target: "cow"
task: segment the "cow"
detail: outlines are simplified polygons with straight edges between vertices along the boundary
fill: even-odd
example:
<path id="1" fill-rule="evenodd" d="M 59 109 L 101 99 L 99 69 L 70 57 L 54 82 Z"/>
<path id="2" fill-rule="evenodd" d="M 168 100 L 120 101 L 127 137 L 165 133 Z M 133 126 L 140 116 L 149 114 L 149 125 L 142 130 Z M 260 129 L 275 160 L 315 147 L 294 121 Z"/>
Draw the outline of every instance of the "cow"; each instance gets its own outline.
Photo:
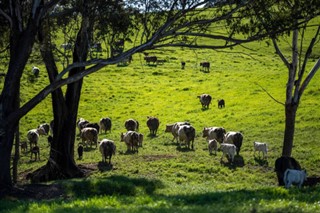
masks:
<path id="1" fill-rule="evenodd" d="M 103 139 L 99 144 L 99 150 L 102 155 L 102 162 L 106 163 L 106 159 L 109 159 L 109 165 L 111 165 L 111 161 L 112 155 L 115 155 L 116 153 L 116 144 L 115 146 L 114 141 L 107 139 Z"/>
<path id="2" fill-rule="evenodd" d="M 129 119 L 125 121 L 125 127 L 127 131 L 138 131 L 139 129 L 139 122 L 133 119 Z"/>
<path id="3" fill-rule="evenodd" d="M 91 122 L 84 124 L 84 127 L 82 128 L 90 127 L 95 128 L 99 134 L 100 130 L 100 127 L 98 123 L 89 123 Z"/>
<path id="4" fill-rule="evenodd" d="M 301 167 L 298 161 L 297 161 L 292 157 L 283 156 L 278 158 L 277 158 L 275 162 L 275 171 L 277 175 L 278 181 L 278 185 L 280 186 L 284 186 L 284 180 L 283 182 L 284 176 L 284 172 L 288 169 L 302 170 L 301 169 Z"/>
<path id="5" fill-rule="evenodd" d="M 173 124 L 167 124 L 166 127 L 165 132 L 171 132 L 173 136 L 172 142 L 174 142 L 176 140 L 178 144 L 178 130 L 181 125 L 190 125 L 190 123 L 188 122 L 177 122 Z"/>
<path id="6" fill-rule="evenodd" d="M 210 62 L 201 62 L 200 65 L 200 71 L 209 72 L 210 68 Z"/>
<path id="7" fill-rule="evenodd" d="M 202 130 L 203 135 L 201 136 L 206 137 L 207 140 L 215 139 L 216 140 L 220 143 L 222 143 L 224 139 L 225 133 L 226 135 L 226 130 L 222 127 L 204 127 L 203 132 Z"/>
<path id="8" fill-rule="evenodd" d="M 238 156 L 242 145 L 243 137 L 243 136 L 240 132 L 236 132 L 230 131 L 231 132 L 227 132 L 225 135 L 223 143 L 235 144 L 234 145 L 236 146 L 237 150 L 237 154 Z"/>
<path id="9" fill-rule="evenodd" d="M 158 118 L 154 117 L 147 116 L 149 117 L 147 117 L 147 121 L 146 123 L 149 129 L 150 133 L 150 134 L 155 136 L 156 134 L 160 123 Z"/>
<path id="10" fill-rule="evenodd" d="M 205 110 L 205 108 L 209 109 L 209 105 L 210 105 L 212 99 L 211 95 L 207 94 L 203 94 L 196 97 L 199 98 L 200 102 L 202 106 L 202 108 L 204 108 Z"/>
<path id="11" fill-rule="evenodd" d="M 104 117 L 106 118 L 101 118 L 99 122 L 100 128 L 100 130 L 105 132 L 106 133 L 107 131 L 111 132 L 112 124 L 112 122 L 110 118 L 108 117 Z"/>
<path id="12" fill-rule="evenodd" d="M 225 103 L 224 99 L 219 99 L 218 102 L 218 108 L 220 109 L 225 107 Z"/>
<path id="13" fill-rule="evenodd" d="M 135 131 L 129 131 L 126 133 L 121 133 L 120 137 L 120 141 L 125 143 L 127 147 L 127 152 L 131 151 L 134 152 L 138 152 L 139 142 L 139 133 L 138 133 Z"/>
<path id="14" fill-rule="evenodd" d="M 181 146 L 181 144 L 184 140 L 186 145 L 190 150 L 190 142 L 192 143 L 191 146 L 192 149 L 194 149 L 194 144 L 195 132 L 195 128 L 190 125 L 181 125 L 178 130 L 179 146 Z"/>
<path id="15" fill-rule="evenodd" d="M 261 151 L 263 155 L 263 159 L 265 159 L 267 156 L 268 148 L 266 143 L 258 142 L 254 142 L 254 157 L 257 150 L 259 154 L 260 157 L 260 153 Z"/>
<path id="16" fill-rule="evenodd" d="M 95 128 L 91 127 L 86 127 L 82 129 L 80 134 L 81 140 L 82 138 L 82 143 L 87 145 L 89 143 L 90 145 L 90 149 L 92 146 L 92 144 L 95 144 L 96 149 L 97 148 L 98 132 Z"/>
<path id="17" fill-rule="evenodd" d="M 300 170 L 290 169 L 286 169 L 285 173 L 284 174 L 284 179 L 283 179 L 285 186 L 285 188 L 289 188 L 292 184 L 297 184 L 300 189 L 302 185 L 307 178 L 307 175 L 306 170 Z"/>
<path id="18" fill-rule="evenodd" d="M 155 56 L 145 56 L 144 59 L 148 65 L 152 62 L 153 64 L 157 63 L 157 57 Z"/>
<path id="19" fill-rule="evenodd" d="M 41 124 L 36 128 L 40 129 L 38 128 L 43 128 L 44 129 L 44 133 L 46 133 L 43 135 L 48 135 L 50 131 L 50 125 L 48 123 L 45 123 Z M 41 136 L 43 132 L 39 132 L 40 134 Z"/>
<path id="20" fill-rule="evenodd" d="M 226 156 L 228 157 L 228 161 L 230 158 L 232 163 L 234 160 L 235 155 L 237 150 L 237 148 L 234 144 L 222 143 L 220 147 L 220 148 L 222 152 L 223 153 L 221 157 L 220 162 L 222 162 L 223 157 Z"/>
<path id="21" fill-rule="evenodd" d="M 85 128 L 85 125 L 90 122 L 88 121 L 83 118 L 79 118 L 78 122 L 77 120 L 77 125 L 80 133 L 82 129 Z"/>
<path id="22" fill-rule="evenodd" d="M 182 61 L 181 64 L 181 69 L 185 69 L 186 62 Z"/>
<path id="23" fill-rule="evenodd" d="M 33 66 L 32 69 L 32 73 L 34 77 L 38 78 L 39 77 L 40 69 L 37 67 Z"/>

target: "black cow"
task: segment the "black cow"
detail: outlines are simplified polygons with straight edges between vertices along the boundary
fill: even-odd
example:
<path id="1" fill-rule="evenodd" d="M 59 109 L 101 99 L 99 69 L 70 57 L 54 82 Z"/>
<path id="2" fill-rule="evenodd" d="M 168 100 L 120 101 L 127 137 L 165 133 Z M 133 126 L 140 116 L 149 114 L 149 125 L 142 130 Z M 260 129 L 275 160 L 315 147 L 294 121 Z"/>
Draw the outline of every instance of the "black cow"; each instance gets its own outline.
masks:
<path id="1" fill-rule="evenodd" d="M 289 157 L 283 156 L 281 157 L 276 159 L 275 164 L 275 171 L 277 175 L 278 181 L 279 186 L 284 186 L 284 182 L 283 180 L 284 176 L 284 172 L 288 169 L 292 169 L 301 170 L 301 167 L 299 163 L 293 157 Z"/>

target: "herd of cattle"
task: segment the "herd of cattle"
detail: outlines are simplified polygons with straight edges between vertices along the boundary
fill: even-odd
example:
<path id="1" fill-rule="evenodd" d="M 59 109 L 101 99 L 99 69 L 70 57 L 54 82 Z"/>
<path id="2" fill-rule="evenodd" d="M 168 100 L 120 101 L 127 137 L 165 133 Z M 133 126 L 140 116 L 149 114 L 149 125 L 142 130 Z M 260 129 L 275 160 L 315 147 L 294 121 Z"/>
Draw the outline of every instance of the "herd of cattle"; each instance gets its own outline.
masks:
<path id="1" fill-rule="evenodd" d="M 79 129 L 81 142 L 79 142 L 77 150 L 79 159 L 83 157 L 84 146 L 85 147 L 94 145 L 96 149 L 98 146 L 104 163 L 109 159 L 108 163 L 111 164 L 111 158 L 116 152 L 116 146 L 113 140 L 108 139 L 104 139 L 98 142 L 99 133 L 104 133 L 111 132 L 112 126 L 112 122 L 110 118 L 106 117 L 100 119 L 99 123 L 91 123 L 81 117 L 77 122 L 77 128 Z M 207 139 L 207 144 L 210 155 L 215 154 L 220 150 L 222 154 L 220 161 L 222 163 L 225 156 L 228 160 L 233 165 L 235 156 L 239 154 L 242 146 L 243 136 L 242 132 L 232 131 L 227 131 L 222 127 L 204 127 L 202 131 L 202 137 Z M 307 178 L 306 170 L 302 170 L 300 165 L 294 158 L 288 157 L 279 157 L 275 163 L 275 171 L 277 174 L 279 185 L 288 188 L 293 184 L 297 184 L 300 188 L 303 185 L 316 185 L 320 180 L 320 178 Z M 171 124 L 166 124 L 165 133 L 171 133 L 173 137 L 172 142 L 176 142 L 179 147 L 184 146 L 189 149 L 194 149 L 194 142 L 196 135 L 196 129 L 188 122 L 178 122 Z M 142 147 L 144 137 L 143 133 L 139 133 L 139 121 L 132 119 L 127 119 L 124 125 L 127 131 L 126 133 L 121 133 L 120 137 L 120 141 L 125 143 L 127 148 L 126 152 L 131 153 L 138 153 L 139 147 Z M 52 134 L 53 122 L 49 124 L 45 123 L 40 125 L 35 129 L 29 130 L 27 134 L 27 138 L 30 145 L 31 160 L 35 154 L 35 160 L 40 159 L 40 149 L 38 145 L 39 136 Z M 151 135 L 156 136 L 160 123 L 159 119 L 155 117 L 148 117 L 146 124 L 149 129 Z M 257 152 L 262 153 L 264 160 L 267 159 L 268 147 L 266 143 L 254 141 L 253 143 L 254 157 Z M 203 94 L 198 97 L 203 108 L 209 108 L 212 98 L 207 94 Z M 218 101 L 218 108 L 225 107 L 225 101 L 222 99 Z M 21 142 L 21 149 L 27 152 L 27 142 Z M 48 136 L 48 141 L 50 145 L 52 141 L 52 136 Z"/>

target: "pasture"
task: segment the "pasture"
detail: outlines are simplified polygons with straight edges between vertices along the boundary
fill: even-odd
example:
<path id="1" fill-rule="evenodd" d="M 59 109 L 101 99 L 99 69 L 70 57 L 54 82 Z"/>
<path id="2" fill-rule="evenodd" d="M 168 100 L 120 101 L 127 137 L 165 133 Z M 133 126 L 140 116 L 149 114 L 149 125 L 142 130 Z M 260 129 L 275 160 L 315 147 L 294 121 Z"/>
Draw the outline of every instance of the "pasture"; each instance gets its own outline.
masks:
<path id="1" fill-rule="evenodd" d="M 102 211 L 115 212 L 320 212 L 320 203 L 319 186 L 311 188 L 305 187 L 300 190 L 295 187 L 288 189 L 278 187 L 274 166 L 275 159 L 281 156 L 284 127 L 284 107 L 271 99 L 262 88 L 269 92 L 276 99 L 284 103 L 287 70 L 271 46 L 257 42 L 249 45 L 252 51 L 240 47 L 225 51 L 176 49 L 154 50 L 149 53 L 167 61 L 156 66 L 148 66 L 143 59 L 143 54 L 134 54 L 132 63 L 127 66 L 109 66 L 85 78 L 78 115 L 92 122 L 98 122 L 101 117 L 110 117 L 112 121 L 112 132 L 107 134 L 99 133 L 99 140 L 106 138 L 114 140 L 118 150 L 112 160 L 113 167 L 101 164 L 101 155 L 97 149 L 85 149 L 83 159 L 79 160 L 75 151 L 75 159 L 78 164 L 90 166 L 93 170 L 90 176 L 86 178 L 51 182 L 64 189 L 64 195 L 48 200 L 16 200 L 12 198 L 0 200 L 1 212 L 98 212 Z M 297 116 L 293 155 L 308 172 L 308 176 L 320 176 L 319 163 L 320 111 L 319 107 L 320 89 L 319 81 L 320 77 L 317 73 L 301 100 Z M 244 136 L 242 148 L 234 163 L 230 165 L 225 158 L 220 164 L 221 151 L 214 155 L 209 155 L 206 139 L 202 137 L 202 128 L 210 126 L 222 126 L 228 131 L 240 131 Z M 164 133 L 165 125 L 178 121 L 189 121 L 196 129 L 195 149 L 191 150 L 179 146 L 173 141 L 171 133 Z M 20 121 L 21 141 L 26 140 L 26 131 L 37 127 L 40 123 L 49 122 L 52 118 L 51 97 L 49 96 Z M 140 122 L 140 132 L 145 135 L 143 145 L 136 154 L 126 154 L 126 145 L 120 141 L 120 132 L 125 132 L 124 121 L 132 117 Z M 40 140 L 40 161 L 30 160 L 30 153 L 22 153 L 19 165 L 19 183 L 26 183 L 25 175 L 48 162 L 49 150 L 46 137 L 42 136 Z M 29 64 L 40 67 L 40 77 L 33 82 L 28 81 L 27 73 L 22 79 L 21 100 L 23 104 L 39 91 L 48 81 L 44 66 L 35 56 Z M 269 147 L 268 160 L 253 157 L 253 141 L 267 142 Z M 156 137 L 151 137 L 146 124 L 147 116 L 157 116 L 160 120 L 160 126 Z M 208 110 L 203 110 L 197 96 L 203 93 L 209 94 L 214 98 Z M 199 64 L 203 61 L 210 61 L 210 72 L 201 72 Z M 217 100 L 223 98 L 226 103 L 225 108 L 218 109 Z M 319 58 L 320 48 L 315 48 L 314 59 Z M 181 60 L 186 62 L 185 68 L 181 69 Z M 77 145 L 80 140 L 77 129 Z"/>

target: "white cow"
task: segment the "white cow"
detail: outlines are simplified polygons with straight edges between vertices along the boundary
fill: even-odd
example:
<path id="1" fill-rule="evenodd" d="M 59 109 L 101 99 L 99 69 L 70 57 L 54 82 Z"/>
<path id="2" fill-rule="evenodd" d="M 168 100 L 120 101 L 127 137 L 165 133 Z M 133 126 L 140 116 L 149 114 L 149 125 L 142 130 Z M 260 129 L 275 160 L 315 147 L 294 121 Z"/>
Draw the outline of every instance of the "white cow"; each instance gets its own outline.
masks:
<path id="1" fill-rule="evenodd" d="M 227 157 L 231 158 L 231 162 L 235 161 L 234 160 L 234 157 L 236 154 L 237 149 L 235 145 L 234 144 L 222 143 L 220 147 L 220 148 L 222 152 L 223 153 L 220 161 L 222 162 L 222 160 L 224 156 L 229 156 Z"/>
<path id="2" fill-rule="evenodd" d="M 259 154 L 260 157 L 260 152 L 264 153 L 263 154 L 263 159 L 265 159 L 267 157 L 268 147 L 266 143 L 260 142 L 254 142 L 254 157 L 257 150 Z"/>
<path id="3" fill-rule="evenodd" d="M 300 189 L 303 183 L 307 178 L 307 174 L 306 170 L 299 170 L 291 169 L 287 169 L 284 174 L 284 183 L 286 188 L 288 188 L 293 184 L 298 184 L 298 186 Z"/>

